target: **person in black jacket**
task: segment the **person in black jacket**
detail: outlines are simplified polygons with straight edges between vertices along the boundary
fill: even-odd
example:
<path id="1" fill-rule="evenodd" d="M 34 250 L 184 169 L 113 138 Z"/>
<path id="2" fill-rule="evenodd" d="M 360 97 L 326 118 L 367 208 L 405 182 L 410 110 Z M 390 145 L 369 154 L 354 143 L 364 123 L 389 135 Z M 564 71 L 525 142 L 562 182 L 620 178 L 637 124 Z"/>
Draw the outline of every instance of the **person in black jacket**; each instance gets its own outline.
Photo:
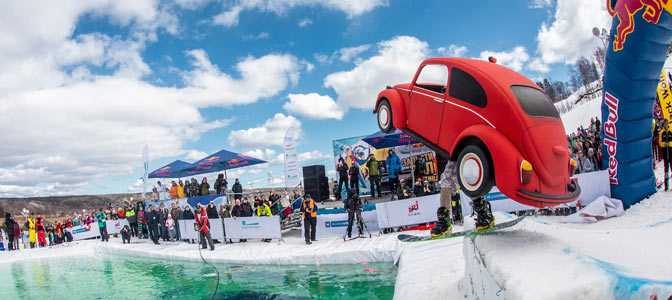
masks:
<path id="1" fill-rule="evenodd" d="M 244 216 L 247 217 L 252 217 L 254 212 L 253 209 L 248 200 L 246 196 L 243 200 L 242 207 L 244 212 Z"/>
<path id="2" fill-rule="evenodd" d="M 150 236 L 150 237 L 154 243 L 158 245 L 159 243 L 158 238 L 159 240 L 158 230 L 159 220 L 160 218 L 158 212 L 154 209 L 153 205 L 149 205 L 148 209 L 147 218 L 147 222 L 149 230 Z"/>
<path id="3" fill-rule="evenodd" d="M 228 187 L 228 183 L 223 174 L 219 174 L 214 186 L 215 189 L 217 194 L 224 194 L 226 191 Z"/>
<path id="4" fill-rule="evenodd" d="M 353 222 L 355 218 L 356 212 L 357 210 L 362 211 L 361 203 L 358 195 L 357 195 L 355 190 L 351 188 L 348 191 L 348 196 L 346 200 L 344 200 L 344 208 L 348 215 L 348 219 L 347 234 L 348 238 L 351 238 L 352 228 Z M 363 225 L 361 224 L 361 220 L 356 220 L 360 223 L 358 227 L 360 237 L 363 233 L 362 232 Z"/>
<path id="5" fill-rule="evenodd" d="M 8 247 L 7 251 L 11 251 L 15 249 L 13 249 L 14 241 L 14 221 L 11 217 L 11 213 L 7 212 L 5 214 L 5 225 L 8 243 L 7 242 Z"/>
<path id="6" fill-rule="evenodd" d="M 232 186 L 232 190 L 234 194 L 234 199 L 238 200 L 242 199 L 242 195 L 243 191 L 242 185 L 240 184 L 239 179 L 236 179 L 234 185 Z"/>
<path id="7" fill-rule="evenodd" d="M 234 220 L 238 217 L 246 217 L 245 209 L 244 208 L 242 204 L 241 206 L 241 202 L 239 199 L 235 199 L 235 204 L 231 210 L 231 216 L 232 216 Z M 246 240 L 244 239 L 240 239 L 239 242 L 246 242 Z"/>
<path id="8" fill-rule="evenodd" d="M 348 186 L 347 182 L 348 176 L 348 167 L 343 159 L 344 158 L 339 158 L 338 164 L 336 168 L 336 172 L 337 171 L 339 176 L 338 187 L 336 195 L 335 195 L 337 200 L 341 200 L 342 187 L 344 184 L 347 190 Z"/>
<path id="9" fill-rule="evenodd" d="M 211 220 L 218 219 L 219 217 L 216 206 L 215 206 L 213 201 L 210 201 L 206 209 L 206 212 L 208 219 L 213 219 Z M 216 239 L 214 239 L 214 243 L 221 243 Z"/>
<path id="10" fill-rule="evenodd" d="M 170 217 L 168 208 L 166 208 L 164 203 L 161 203 L 158 212 L 159 216 L 159 220 L 160 236 L 163 240 L 164 242 L 168 240 L 169 240 L 169 235 L 168 230 L 166 226 L 166 220 Z"/>
<path id="11" fill-rule="evenodd" d="M 349 178 L 350 184 L 350 189 L 355 189 L 355 190 L 358 196 L 359 194 L 359 169 L 356 165 L 354 161 L 353 161 L 348 171 Z"/>
<path id="12" fill-rule="evenodd" d="M 194 214 L 189 205 L 185 205 L 185 208 L 181 215 L 180 219 L 185 220 L 194 220 Z M 192 238 L 189 242 L 189 239 L 188 242 L 194 243 L 194 241 Z"/>

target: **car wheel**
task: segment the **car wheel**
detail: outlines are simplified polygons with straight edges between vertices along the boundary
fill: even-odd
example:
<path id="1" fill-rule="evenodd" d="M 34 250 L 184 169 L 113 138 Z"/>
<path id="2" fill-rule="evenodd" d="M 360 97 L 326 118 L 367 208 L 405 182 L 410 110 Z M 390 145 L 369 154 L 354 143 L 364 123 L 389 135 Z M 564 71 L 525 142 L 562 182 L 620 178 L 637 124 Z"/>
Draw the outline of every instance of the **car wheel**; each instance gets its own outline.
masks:
<path id="1" fill-rule="evenodd" d="M 378 123 L 380 130 L 384 133 L 391 133 L 395 131 L 395 129 L 393 125 L 392 112 L 390 105 L 388 100 L 383 100 L 379 103 L 377 111 Z"/>
<path id="2" fill-rule="evenodd" d="M 458 181 L 463 192 L 468 196 L 472 198 L 482 197 L 488 193 L 494 184 L 494 179 L 491 175 L 490 168 L 490 159 L 479 146 L 471 145 L 464 148 L 459 154 L 457 162 L 457 171 Z"/>

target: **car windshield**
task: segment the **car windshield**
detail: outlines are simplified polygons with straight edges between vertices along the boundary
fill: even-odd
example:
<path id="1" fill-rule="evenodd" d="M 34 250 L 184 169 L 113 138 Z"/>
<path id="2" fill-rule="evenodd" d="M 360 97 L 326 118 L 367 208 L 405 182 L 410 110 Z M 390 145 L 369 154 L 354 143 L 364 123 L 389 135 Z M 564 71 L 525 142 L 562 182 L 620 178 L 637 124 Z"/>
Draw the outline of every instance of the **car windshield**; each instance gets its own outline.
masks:
<path id="1" fill-rule="evenodd" d="M 533 87 L 520 85 L 512 85 L 511 89 L 524 112 L 532 117 L 547 117 L 560 119 L 560 117 L 555 107 L 545 93 Z"/>

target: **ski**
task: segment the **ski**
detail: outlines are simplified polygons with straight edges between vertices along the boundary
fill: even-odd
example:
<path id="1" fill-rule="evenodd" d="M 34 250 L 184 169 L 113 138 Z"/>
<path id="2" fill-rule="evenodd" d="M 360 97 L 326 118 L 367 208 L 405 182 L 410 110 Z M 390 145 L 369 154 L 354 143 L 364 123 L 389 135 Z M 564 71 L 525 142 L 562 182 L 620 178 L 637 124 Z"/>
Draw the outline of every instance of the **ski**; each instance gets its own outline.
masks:
<path id="1" fill-rule="evenodd" d="M 494 228 L 482 231 L 476 231 L 476 229 L 465 230 L 459 232 L 455 232 L 450 235 L 443 237 L 436 238 L 432 238 L 429 236 L 418 236 L 406 234 L 402 234 L 398 235 L 398 239 L 403 242 L 417 242 L 435 240 L 467 236 L 484 234 L 507 228 L 511 227 L 517 224 L 525 218 L 525 215 L 516 219 L 509 221 L 501 223 L 495 225 Z"/>

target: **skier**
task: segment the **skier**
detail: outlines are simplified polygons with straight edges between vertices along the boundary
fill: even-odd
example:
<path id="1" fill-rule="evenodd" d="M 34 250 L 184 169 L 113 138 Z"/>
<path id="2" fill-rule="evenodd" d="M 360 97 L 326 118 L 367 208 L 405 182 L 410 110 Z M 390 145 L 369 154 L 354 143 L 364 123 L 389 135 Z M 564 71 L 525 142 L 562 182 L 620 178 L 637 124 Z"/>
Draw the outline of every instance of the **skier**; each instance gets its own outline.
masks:
<path id="1" fill-rule="evenodd" d="M 663 159 L 665 179 L 664 178 L 665 191 L 668 191 L 669 185 L 669 170 L 672 165 L 672 155 L 671 151 L 672 143 L 672 130 L 669 126 L 669 122 L 667 119 L 663 119 L 663 127 L 660 132 L 658 139 L 660 148 L 661 147 Z"/>
<path id="2" fill-rule="evenodd" d="M 456 163 L 449 160 L 446 165 L 440 181 L 441 188 L 440 199 L 440 206 L 437 210 L 437 221 L 434 228 L 430 232 L 431 237 L 434 238 L 449 236 L 452 232 L 451 207 L 452 197 L 456 195 L 459 188 L 457 177 Z M 494 227 L 494 217 L 491 212 L 489 204 L 483 197 L 472 199 L 472 205 L 477 215 L 476 222 L 477 231 L 487 230 Z"/>

